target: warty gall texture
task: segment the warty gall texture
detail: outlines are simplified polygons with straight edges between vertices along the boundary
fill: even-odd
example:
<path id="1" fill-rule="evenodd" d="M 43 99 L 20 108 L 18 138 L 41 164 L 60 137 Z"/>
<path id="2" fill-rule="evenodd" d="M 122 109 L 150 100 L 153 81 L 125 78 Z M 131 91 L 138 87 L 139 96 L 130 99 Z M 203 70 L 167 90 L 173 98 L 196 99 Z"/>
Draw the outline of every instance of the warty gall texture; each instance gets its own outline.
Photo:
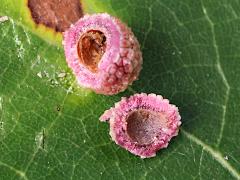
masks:
<path id="1" fill-rule="evenodd" d="M 64 33 L 64 39 L 63 44 L 68 65 L 73 71 L 80 85 L 84 87 L 89 88 L 100 94 L 113 95 L 125 90 L 132 82 L 138 78 L 142 65 L 142 56 L 138 42 L 130 28 L 128 27 L 118 19 L 105 13 L 100 14 L 86 15 Z"/>
<path id="2" fill-rule="evenodd" d="M 177 136 L 181 122 L 181 118 L 179 114 L 178 109 L 175 105 L 170 104 L 168 100 L 159 95 L 141 93 L 143 94 L 136 94 L 128 98 L 124 98 L 113 107 L 105 112 L 100 118 L 101 121 L 108 121 L 110 124 L 110 135 L 115 142 L 122 147 L 134 154 L 144 158 L 154 157 L 157 151 L 168 146 L 168 144 L 172 137 Z"/>

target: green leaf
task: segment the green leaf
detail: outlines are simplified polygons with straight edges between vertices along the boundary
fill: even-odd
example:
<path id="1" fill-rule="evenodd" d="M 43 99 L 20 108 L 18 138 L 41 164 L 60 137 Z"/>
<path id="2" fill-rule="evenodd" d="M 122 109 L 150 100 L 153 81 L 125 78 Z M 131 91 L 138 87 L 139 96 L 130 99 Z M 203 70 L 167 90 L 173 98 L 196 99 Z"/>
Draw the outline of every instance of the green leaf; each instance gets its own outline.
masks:
<path id="1" fill-rule="evenodd" d="M 141 43 L 144 59 L 144 63 L 140 78 L 128 91 L 115 96 L 102 96 L 78 87 L 70 70 L 66 64 L 63 50 L 60 44 L 61 38 L 53 36 L 50 32 L 41 32 L 35 29 L 31 20 L 27 18 L 26 0 L 0 0 L 0 15 L 7 15 L 10 20 L 0 23 L 0 153 L 0 179 L 173 179 L 240 179 L 240 86 L 240 2 L 236 0 L 204 0 L 200 1 L 186 0 L 179 1 L 173 0 L 147 0 L 141 1 L 131 0 L 85 1 L 85 12 L 99 12 L 106 11 L 119 17 L 131 27 Z M 179 134 L 170 144 L 168 148 L 160 151 L 155 158 L 147 159 L 141 159 L 129 153 L 112 142 L 108 133 L 110 125 L 99 122 L 98 118 L 104 111 L 109 108 L 123 96 L 129 96 L 135 92 L 141 92 L 161 94 L 179 107 L 183 123 Z"/>

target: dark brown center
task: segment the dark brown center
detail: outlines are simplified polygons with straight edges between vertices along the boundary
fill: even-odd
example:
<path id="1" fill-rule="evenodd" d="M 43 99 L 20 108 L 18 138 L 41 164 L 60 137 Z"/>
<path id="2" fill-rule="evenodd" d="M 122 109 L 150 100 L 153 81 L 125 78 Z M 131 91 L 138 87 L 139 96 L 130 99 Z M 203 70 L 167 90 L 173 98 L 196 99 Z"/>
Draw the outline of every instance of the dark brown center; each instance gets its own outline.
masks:
<path id="1" fill-rule="evenodd" d="M 48 27 L 55 29 L 58 32 L 62 32 L 69 28 L 71 24 L 74 24 L 77 20 L 83 16 L 83 11 L 80 2 L 80 0 L 28 0 L 28 8 L 30 9 L 32 17 L 36 24 L 43 24 Z"/>
<path id="2" fill-rule="evenodd" d="M 79 40 L 77 50 L 78 48 L 78 54 L 80 62 L 81 63 L 92 72 L 95 73 L 98 71 L 98 65 L 102 57 L 105 52 L 106 46 L 106 39 L 105 35 L 101 32 L 99 31 L 91 30 L 84 34 Z"/>
<path id="3" fill-rule="evenodd" d="M 127 119 L 127 133 L 132 140 L 140 145 L 147 145 L 153 142 L 156 137 L 160 134 L 161 128 L 165 127 L 167 126 L 166 119 L 162 113 L 161 115 L 161 113 L 143 109 L 141 109 L 131 112 Z"/>

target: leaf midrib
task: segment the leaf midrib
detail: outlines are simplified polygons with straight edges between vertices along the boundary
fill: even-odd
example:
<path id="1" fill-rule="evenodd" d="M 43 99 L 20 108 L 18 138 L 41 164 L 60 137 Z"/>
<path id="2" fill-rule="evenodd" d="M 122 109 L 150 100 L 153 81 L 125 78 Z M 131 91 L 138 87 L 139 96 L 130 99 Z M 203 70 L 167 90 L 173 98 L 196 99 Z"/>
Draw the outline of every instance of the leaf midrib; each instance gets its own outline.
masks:
<path id="1" fill-rule="evenodd" d="M 210 146 L 206 144 L 199 139 L 195 136 L 186 131 L 182 128 L 181 131 L 187 138 L 198 145 L 200 145 L 203 149 L 205 151 L 209 153 L 216 161 L 222 165 L 222 167 L 223 167 L 230 172 L 232 176 L 238 179 L 240 179 L 240 173 L 229 163 L 224 158 L 222 154 L 218 151 L 214 149 Z"/>

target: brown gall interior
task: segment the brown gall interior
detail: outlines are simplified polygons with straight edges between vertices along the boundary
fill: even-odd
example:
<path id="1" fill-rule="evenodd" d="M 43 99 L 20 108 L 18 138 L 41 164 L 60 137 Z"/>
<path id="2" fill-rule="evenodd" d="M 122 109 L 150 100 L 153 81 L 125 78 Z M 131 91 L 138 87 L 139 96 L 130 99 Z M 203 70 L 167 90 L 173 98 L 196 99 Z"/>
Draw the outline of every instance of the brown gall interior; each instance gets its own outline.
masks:
<path id="1" fill-rule="evenodd" d="M 161 128 L 167 127 L 167 121 L 163 114 L 159 112 L 155 112 L 150 110 L 141 109 L 137 109 L 139 110 L 132 111 L 127 118 L 127 133 L 130 138 L 133 142 L 135 142 L 140 145 L 146 145 L 151 144 L 154 140 L 155 137 L 156 139 L 161 132 Z"/>
<path id="2" fill-rule="evenodd" d="M 80 63 L 81 63 L 89 70 L 93 73 L 97 73 L 98 71 L 98 65 L 102 57 L 105 52 L 106 48 L 106 38 L 104 34 L 100 31 L 92 30 L 82 35 L 78 43 L 77 49 Z"/>

